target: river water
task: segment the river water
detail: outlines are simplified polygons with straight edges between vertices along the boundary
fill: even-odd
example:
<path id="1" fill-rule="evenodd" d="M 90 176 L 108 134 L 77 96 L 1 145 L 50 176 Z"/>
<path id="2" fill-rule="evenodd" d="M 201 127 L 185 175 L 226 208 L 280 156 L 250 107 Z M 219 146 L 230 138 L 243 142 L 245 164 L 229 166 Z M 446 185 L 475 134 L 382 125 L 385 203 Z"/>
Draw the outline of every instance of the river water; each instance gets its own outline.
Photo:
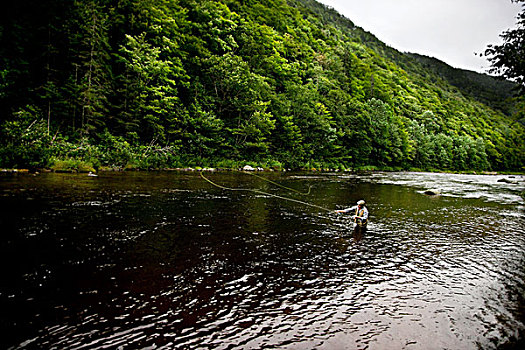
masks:
<path id="1" fill-rule="evenodd" d="M 0 175 L 1 272 L 1 349 L 462 349 L 516 349 L 523 345 L 525 334 L 525 226 L 524 203 L 525 177 L 407 173 L 376 173 L 359 176 L 341 173 L 260 173 L 256 176 L 242 173 L 205 173 L 208 180 L 236 191 L 217 188 L 195 172 L 136 172 L 128 173 L 102 173 L 97 178 L 81 174 Z M 353 205 L 358 199 L 365 199 L 371 216 L 366 233 L 354 231 L 350 217 L 332 211 Z M 441 196 L 427 196 L 422 192 L 430 188 L 441 189 Z"/>

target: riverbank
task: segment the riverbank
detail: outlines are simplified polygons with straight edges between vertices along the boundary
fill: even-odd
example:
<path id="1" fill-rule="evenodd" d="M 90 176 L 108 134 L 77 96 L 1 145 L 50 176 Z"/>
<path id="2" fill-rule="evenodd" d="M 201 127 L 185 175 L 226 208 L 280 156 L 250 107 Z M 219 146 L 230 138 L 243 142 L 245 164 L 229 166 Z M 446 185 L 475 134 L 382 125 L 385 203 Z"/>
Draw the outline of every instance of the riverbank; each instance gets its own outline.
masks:
<path id="1" fill-rule="evenodd" d="M 525 175 L 525 171 L 520 172 L 516 171 L 457 171 L 434 169 L 427 170 L 417 169 L 394 169 L 390 167 L 377 167 L 371 166 L 367 167 L 345 168 L 308 168 L 304 167 L 296 169 L 292 169 L 281 167 L 268 167 L 264 168 L 259 166 L 255 167 L 248 165 L 230 168 L 218 167 L 200 167 L 198 166 L 192 167 L 160 168 L 150 169 L 128 168 L 110 167 L 101 167 L 97 169 L 89 167 L 73 168 L 48 168 L 36 169 L 0 168 L 0 173 L 23 174 L 56 173 L 88 173 L 121 172 L 135 171 L 144 172 L 153 171 L 196 172 L 202 171 L 207 172 L 221 172 L 236 171 L 259 172 L 287 172 L 291 171 L 312 172 L 332 172 L 361 173 L 384 172 L 428 173 L 462 174 L 479 175 Z"/>

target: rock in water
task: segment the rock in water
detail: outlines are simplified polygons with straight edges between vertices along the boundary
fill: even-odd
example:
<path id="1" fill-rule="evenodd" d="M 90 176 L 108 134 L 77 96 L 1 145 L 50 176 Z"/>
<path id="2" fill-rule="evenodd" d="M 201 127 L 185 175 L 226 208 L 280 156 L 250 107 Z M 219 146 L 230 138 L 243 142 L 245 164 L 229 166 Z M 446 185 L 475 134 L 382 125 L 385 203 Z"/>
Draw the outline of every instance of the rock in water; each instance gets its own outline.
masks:
<path id="1" fill-rule="evenodd" d="M 501 178 L 503 179 L 499 179 L 497 182 L 503 183 L 516 184 L 517 182 L 510 180 L 506 178 Z"/>
<path id="2" fill-rule="evenodd" d="M 438 189 L 429 189 L 424 192 L 424 194 L 432 196 L 440 195 L 441 193 L 442 192 Z"/>

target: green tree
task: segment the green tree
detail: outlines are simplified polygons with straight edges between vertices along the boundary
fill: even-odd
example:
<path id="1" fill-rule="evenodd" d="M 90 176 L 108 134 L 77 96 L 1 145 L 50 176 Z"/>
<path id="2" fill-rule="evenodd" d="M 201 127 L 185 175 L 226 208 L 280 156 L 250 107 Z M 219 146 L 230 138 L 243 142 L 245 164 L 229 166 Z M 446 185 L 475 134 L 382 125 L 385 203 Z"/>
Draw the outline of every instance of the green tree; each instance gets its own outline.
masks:
<path id="1" fill-rule="evenodd" d="M 451 137 L 442 133 L 440 133 L 434 136 L 433 141 L 435 158 L 435 162 L 433 165 L 434 168 L 439 169 L 450 169 L 454 160 L 452 152 L 453 150 L 453 142 Z"/>
<path id="2" fill-rule="evenodd" d="M 408 134 L 404 131 L 404 127 L 399 117 L 395 116 L 390 106 L 382 101 L 377 99 L 371 99 L 367 104 L 368 108 L 369 128 L 372 150 L 371 157 L 371 161 L 378 165 L 402 165 L 406 156 L 408 144 Z"/>
<path id="3" fill-rule="evenodd" d="M 78 25 L 78 30 L 73 36 L 72 42 L 75 58 L 73 63 L 76 89 L 77 97 L 76 104 L 78 104 L 80 117 L 80 131 L 83 136 L 104 127 L 109 109 L 108 97 L 111 84 L 111 71 L 109 50 L 108 23 L 108 15 L 101 4 L 95 0 L 90 0 L 86 2 L 74 1 L 74 16 L 71 20 L 71 26 Z"/>
<path id="4" fill-rule="evenodd" d="M 214 96 L 212 108 L 216 111 L 217 115 L 224 123 L 227 135 L 225 135 L 226 145 L 233 154 L 248 156 L 251 152 L 264 154 L 268 148 L 266 138 L 271 132 L 275 125 L 272 114 L 268 112 L 268 104 L 270 88 L 265 78 L 250 71 L 250 66 L 240 57 L 229 53 L 222 56 L 213 56 L 205 63 L 208 67 L 207 83 Z"/>
<path id="5" fill-rule="evenodd" d="M 0 139 L 2 140 L 0 144 L 0 164 L 5 167 L 22 168 L 37 168 L 47 166 L 51 154 L 51 150 L 49 146 L 51 139 L 47 131 L 47 124 L 45 120 L 39 116 L 39 111 L 31 106 L 29 106 L 16 113 L 14 120 L 5 121 L 0 128 Z"/>
<path id="6" fill-rule="evenodd" d="M 516 28 L 504 32 L 499 36 L 503 39 L 503 43 L 499 45 L 489 45 L 484 53 L 488 58 L 492 66 L 488 71 L 494 73 L 503 77 L 514 80 L 521 85 L 521 94 L 525 94 L 525 0 L 512 0 L 513 2 L 522 3 L 522 11 L 518 14 Z"/>
<path id="7" fill-rule="evenodd" d="M 416 120 L 408 120 L 407 130 L 409 141 L 409 146 L 407 154 L 407 158 L 411 163 L 415 167 L 423 169 L 427 167 L 429 163 L 430 154 L 430 150 L 427 144 L 428 142 L 427 137 L 428 133 L 424 125 L 420 125 Z"/>
<path id="8" fill-rule="evenodd" d="M 126 68 L 121 78 L 124 86 L 123 94 L 124 104 L 123 112 L 125 117 L 122 121 L 126 132 L 137 132 L 145 140 L 152 140 L 167 141 L 166 129 L 175 129 L 179 123 L 181 107 L 179 101 L 177 87 L 177 70 L 172 61 L 160 59 L 161 49 L 149 43 L 145 32 L 135 37 L 127 34 L 126 42 L 121 48 L 120 57 Z"/>

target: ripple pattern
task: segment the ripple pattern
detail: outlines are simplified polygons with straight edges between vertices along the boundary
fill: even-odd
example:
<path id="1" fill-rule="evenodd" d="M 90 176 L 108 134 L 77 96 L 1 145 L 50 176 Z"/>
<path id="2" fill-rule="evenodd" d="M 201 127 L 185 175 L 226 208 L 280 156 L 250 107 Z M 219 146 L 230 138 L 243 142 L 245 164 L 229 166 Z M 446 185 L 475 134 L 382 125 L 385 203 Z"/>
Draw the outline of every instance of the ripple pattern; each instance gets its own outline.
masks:
<path id="1" fill-rule="evenodd" d="M 295 202 L 285 202 L 247 192 L 228 192 L 209 187 L 196 175 L 178 174 L 114 175 L 70 187 L 75 178 L 44 177 L 40 182 L 3 179 L 0 200 L 11 209 L 0 217 L 2 226 L 6 228 L 0 252 L 6 283 L 0 288 L 0 299 L 4 314 L 0 320 L 8 335 L 1 342 L 6 349 L 137 349 L 495 349 L 522 345 L 525 333 L 525 219 L 522 200 L 516 198 L 518 184 L 498 183 L 494 177 L 474 176 L 469 177 L 428 174 L 375 174 L 363 177 L 334 174 L 309 174 L 275 175 L 272 180 L 297 189 L 312 187 L 311 202 L 324 207 L 346 206 L 366 197 L 371 214 L 367 232 L 353 231 L 349 218 L 333 213 L 321 213 Z M 227 186 L 241 185 L 271 191 L 280 191 L 254 177 L 240 178 L 238 174 L 220 174 L 215 177 Z M 431 198 L 421 193 L 421 184 L 445 187 L 445 195 Z"/>

